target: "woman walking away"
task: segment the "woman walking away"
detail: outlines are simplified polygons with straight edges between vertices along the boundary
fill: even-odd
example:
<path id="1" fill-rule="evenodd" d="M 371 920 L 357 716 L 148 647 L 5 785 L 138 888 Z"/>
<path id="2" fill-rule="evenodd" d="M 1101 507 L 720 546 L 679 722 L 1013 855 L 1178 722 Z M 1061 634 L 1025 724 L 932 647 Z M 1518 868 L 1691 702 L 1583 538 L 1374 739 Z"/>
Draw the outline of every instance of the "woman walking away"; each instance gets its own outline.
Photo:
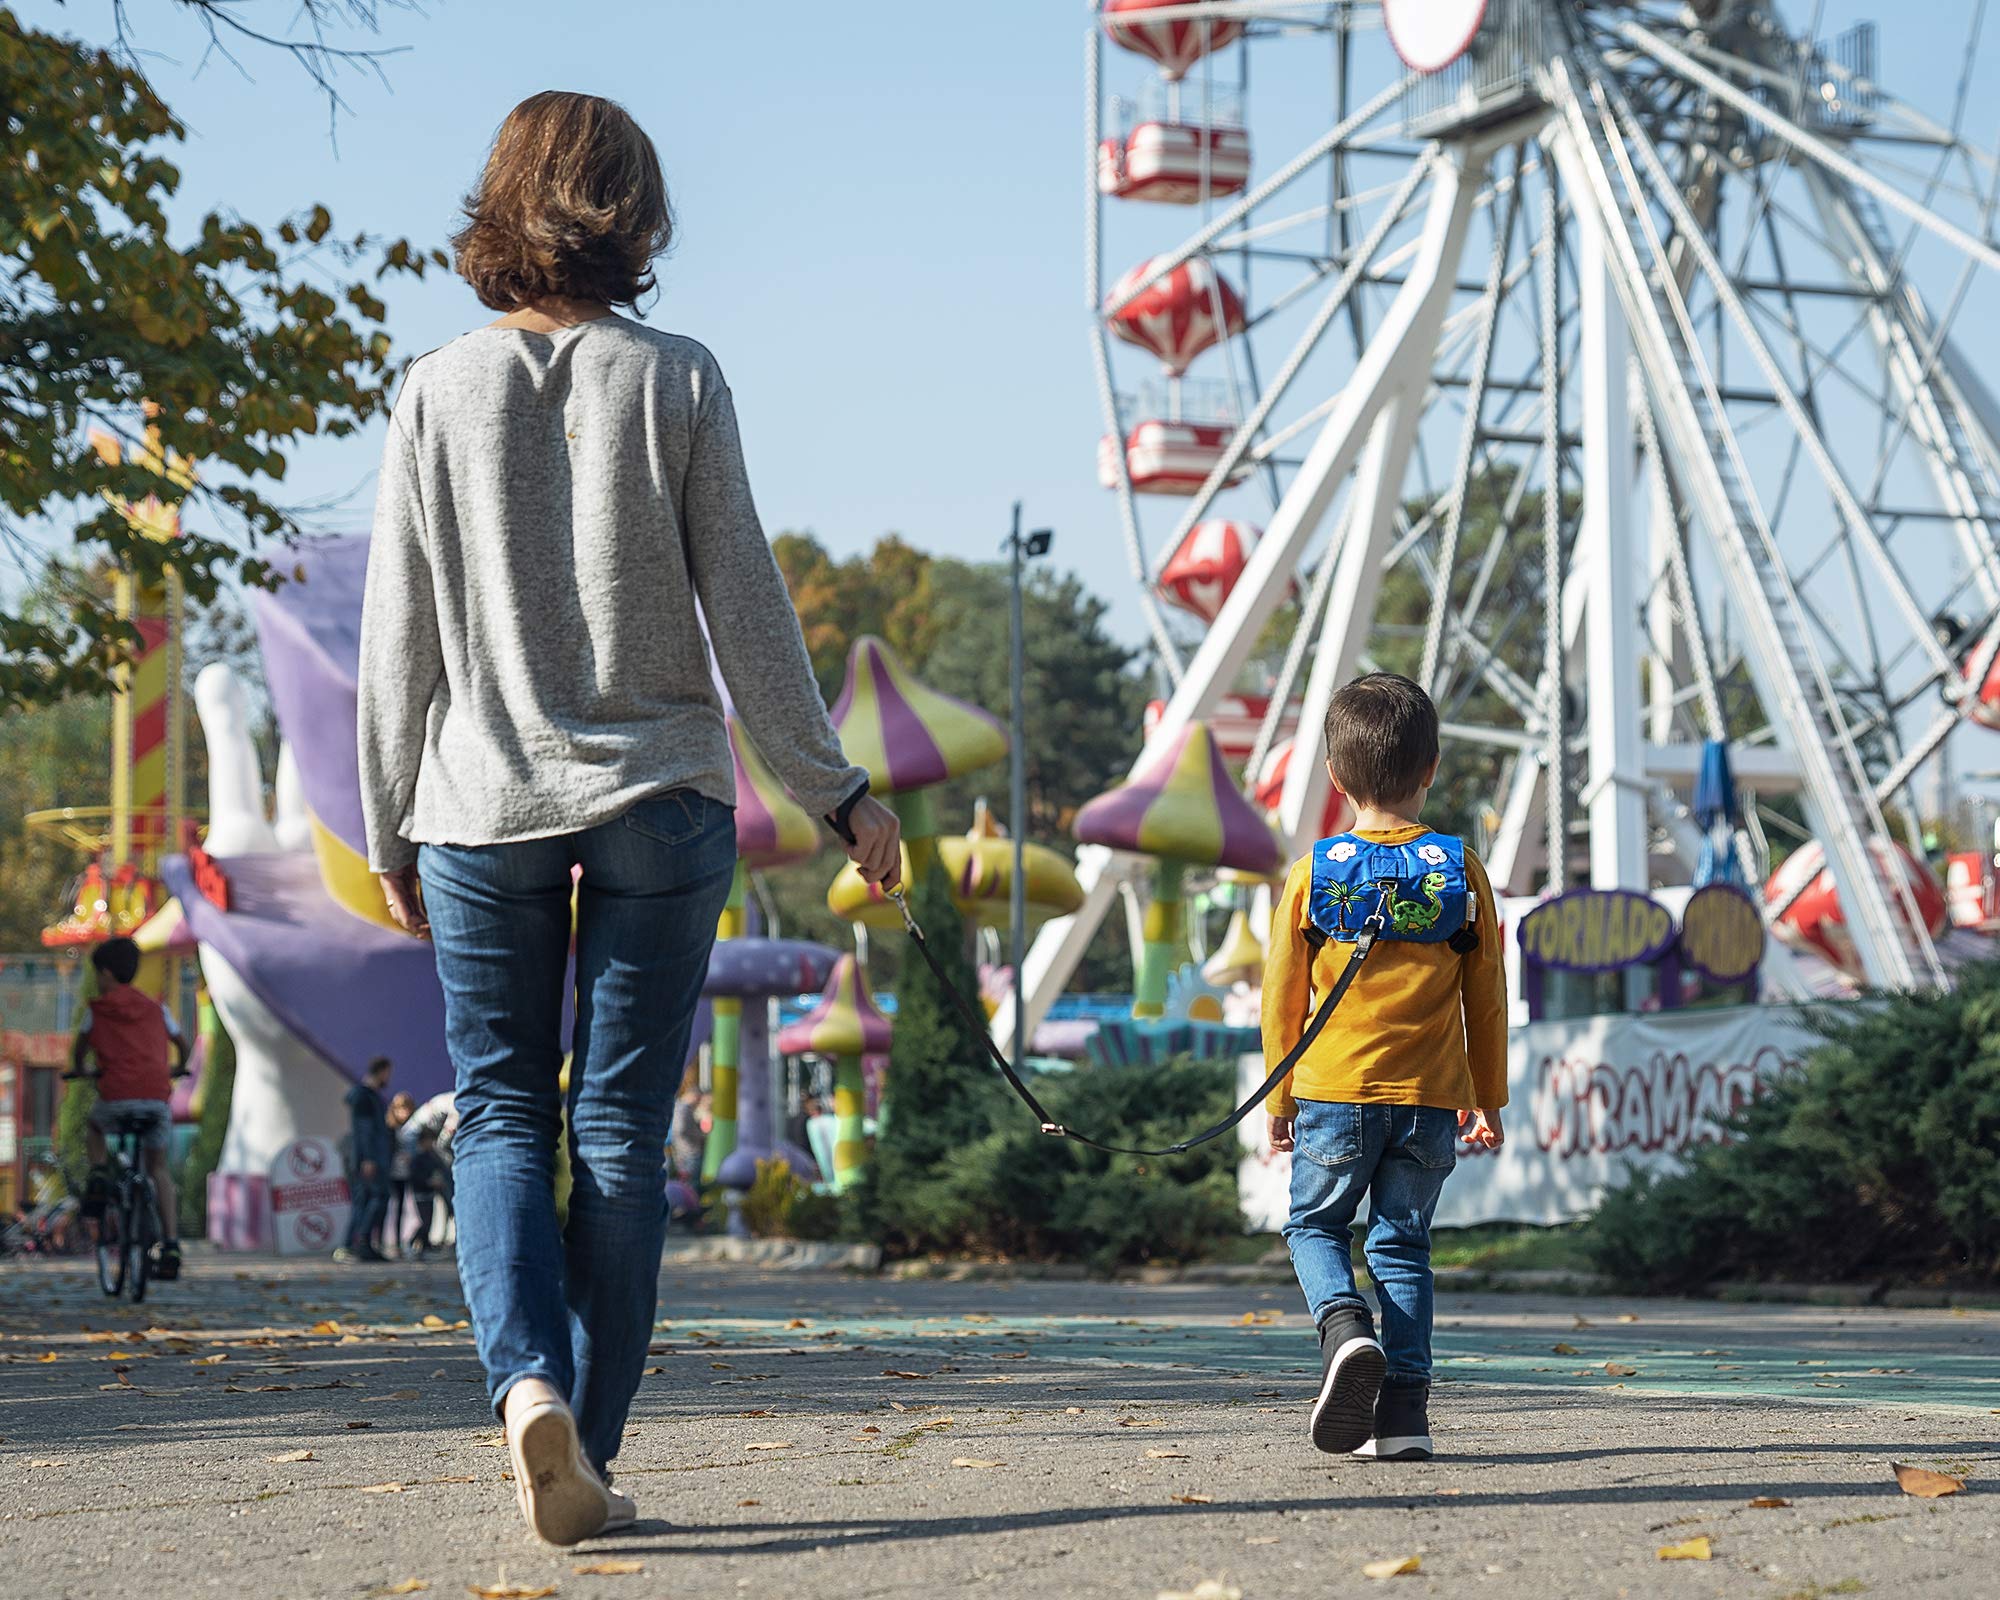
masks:
<path id="1" fill-rule="evenodd" d="M 457 270 L 499 318 L 413 363 L 387 433 L 368 574 L 359 683 L 359 760 L 371 862 L 396 921 L 435 944 L 456 1082 L 459 1266 L 493 1403 L 507 1430 L 520 1508 L 535 1534 L 569 1545 L 636 1515 L 608 1480 L 655 1317 L 663 1222 L 663 1151 L 702 979 L 734 866 L 732 762 L 697 606 L 734 702 L 760 749 L 802 804 L 851 830 L 849 853 L 873 882 L 894 877 L 898 826 L 843 755 L 816 689 L 796 619 L 751 502 L 729 387 L 706 348 L 615 314 L 655 288 L 651 265 L 670 239 L 669 201 L 653 144 L 620 107 L 592 96 L 546 92 L 521 103 L 502 125 L 455 242 Z M 567 1109 L 573 1187 L 564 1230 L 553 1197 L 565 976 L 574 934 L 575 1014 Z"/>

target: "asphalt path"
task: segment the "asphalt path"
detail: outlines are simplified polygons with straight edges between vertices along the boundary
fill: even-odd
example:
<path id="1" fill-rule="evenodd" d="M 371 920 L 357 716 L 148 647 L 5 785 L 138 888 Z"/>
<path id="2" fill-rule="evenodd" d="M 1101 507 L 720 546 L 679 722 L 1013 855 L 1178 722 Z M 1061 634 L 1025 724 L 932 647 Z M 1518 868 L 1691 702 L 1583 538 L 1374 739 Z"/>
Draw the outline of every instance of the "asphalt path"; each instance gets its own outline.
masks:
<path id="1" fill-rule="evenodd" d="M 0 1593 L 10 1597 L 329 1597 L 492 1590 L 579 1596 L 1228 1596 L 1468 1593 L 1491 1597 L 2000 1595 L 2000 1314 L 1447 1294 L 1440 1303 L 1434 1463 L 1380 1466 L 1319 1456 L 1305 1438 L 1304 1411 L 1318 1368 L 1310 1329 L 1289 1291 L 1269 1285 L 905 1281 L 741 1267 L 672 1268 L 662 1283 L 662 1324 L 616 1472 L 642 1509 L 636 1530 L 561 1553 L 535 1544 L 520 1527 L 450 1264 L 362 1269 L 201 1256 L 139 1309 L 104 1301 L 83 1264 L 0 1264 Z M 1930 1500 L 1903 1492 L 1893 1462 L 1965 1480 L 1963 1491 Z M 1416 1571 L 1374 1580 L 1364 1568 L 1415 1557 Z M 1708 1559 L 1661 1560 L 1660 1550 L 1705 1542 Z"/>

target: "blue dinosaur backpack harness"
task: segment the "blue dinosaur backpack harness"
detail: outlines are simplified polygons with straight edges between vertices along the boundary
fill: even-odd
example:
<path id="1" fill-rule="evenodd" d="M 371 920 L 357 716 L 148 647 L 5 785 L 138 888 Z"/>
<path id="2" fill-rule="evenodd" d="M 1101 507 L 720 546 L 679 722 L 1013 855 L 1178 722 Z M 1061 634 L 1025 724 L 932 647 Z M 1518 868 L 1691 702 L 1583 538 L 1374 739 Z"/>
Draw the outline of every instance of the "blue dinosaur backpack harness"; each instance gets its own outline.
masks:
<path id="1" fill-rule="evenodd" d="M 1446 943 L 1462 954 L 1475 945 L 1476 894 L 1468 884 L 1463 840 L 1431 831 L 1405 843 L 1376 843 L 1349 832 L 1316 842 L 1311 853 L 1311 878 L 1305 906 L 1307 940 L 1318 947 L 1328 940 L 1358 944 L 1369 931 L 1376 938 L 1426 944 Z"/>

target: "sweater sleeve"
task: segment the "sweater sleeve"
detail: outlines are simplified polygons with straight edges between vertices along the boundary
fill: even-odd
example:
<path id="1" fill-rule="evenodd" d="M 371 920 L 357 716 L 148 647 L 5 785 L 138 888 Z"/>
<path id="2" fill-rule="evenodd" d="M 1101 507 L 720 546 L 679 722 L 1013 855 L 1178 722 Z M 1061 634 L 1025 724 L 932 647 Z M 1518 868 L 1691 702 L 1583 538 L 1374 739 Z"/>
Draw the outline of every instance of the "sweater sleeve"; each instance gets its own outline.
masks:
<path id="1" fill-rule="evenodd" d="M 693 435 L 683 488 L 682 511 L 690 568 L 722 676 L 756 746 L 800 804 L 816 817 L 834 812 L 866 781 L 865 771 L 847 761 L 820 694 L 790 595 L 759 521 L 744 465 L 732 395 L 712 365 L 705 376 L 710 385 Z"/>
<path id="2" fill-rule="evenodd" d="M 1267 1069 L 1283 1059 L 1303 1035 L 1310 1007 L 1312 952 L 1303 935 L 1303 903 L 1309 876 L 1309 862 L 1295 863 L 1273 913 L 1262 993 L 1262 1040 Z M 1272 1116 L 1291 1118 L 1297 1111 L 1290 1074 L 1266 1097 L 1266 1110 Z"/>
<path id="3" fill-rule="evenodd" d="M 1492 1110 L 1504 1107 L 1508 1101 L 1507 999 L 1503 949 L 1497 903 L 1482 863 L 1468 850 L 1465 856 L 1468 880 L 1478 899 L 1476 927 L 1479 942 L 1463 963 L 1462 988 L 1468 1062 L 1478 1108 Z"/>
<path id="4" fill-rule="evenodd" d="M 358 766 L 369 867 L 378 874 L 397 870 L 414 862 L 418 851 L 402 834 L 413 803 L 430 709 L 444 671 L 431 568 L 424 542 L 424 511 L 414 449 L 404 429 L 392 418 L 380 472 L 367 571 L 361 633 L 357 715 Z"/>

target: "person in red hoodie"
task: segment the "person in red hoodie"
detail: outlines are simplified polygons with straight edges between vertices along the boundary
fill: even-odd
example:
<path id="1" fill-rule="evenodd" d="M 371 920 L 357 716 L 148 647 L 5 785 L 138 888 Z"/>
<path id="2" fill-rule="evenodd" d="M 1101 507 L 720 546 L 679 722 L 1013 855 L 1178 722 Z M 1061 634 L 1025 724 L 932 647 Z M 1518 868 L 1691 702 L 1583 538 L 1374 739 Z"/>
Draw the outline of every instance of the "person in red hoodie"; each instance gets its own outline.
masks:
<path id="1" fill-rule="evenodd" d="M 73 1071 L 95 1078 L 100 1096 L 85 1130 L 92 1168 L 85 1209 L 99 1215 L 111 1189 L 105 1131 L 121 1119 L 142 1122 L 141 1147 L 157 1196 L 161 1239 L 154 1276 L 164 1281 L 177 1277 L 180 1265 L 176 1197 L 168 1159 L 172 1081 L 185 1073 L 190 1047 L 166 1006 L 134 987 L 141 953 L 131 938 L 110 939 L 93 951 L 91 959 L 102 989 L 80 1022 L 72 1052 Z M 97 1070 L 88 1072 L 85 1062 L 94 1055 Z"/>

